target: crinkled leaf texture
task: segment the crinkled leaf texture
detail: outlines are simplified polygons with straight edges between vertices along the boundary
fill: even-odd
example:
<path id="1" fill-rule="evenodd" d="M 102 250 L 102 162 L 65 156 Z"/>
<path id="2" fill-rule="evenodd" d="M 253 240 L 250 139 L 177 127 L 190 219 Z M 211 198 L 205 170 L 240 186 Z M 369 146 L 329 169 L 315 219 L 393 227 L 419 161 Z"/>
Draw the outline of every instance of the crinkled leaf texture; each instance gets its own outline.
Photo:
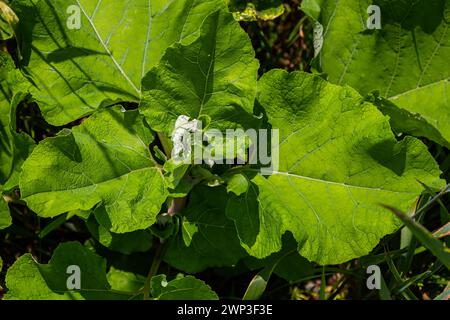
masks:
<path id="1" fill-rule="evenodd" d="M 100 106 L 110 105 L 114 101 L 139 101 L 141 94 L 140 82 L 145 73 L 158 63 L 166 48 L 176 42 L 189 43 L 198 36 L 198 30 L 206 16 L 224 5 L 222 0 L 109 0 L 105 1 L 77 0 L 69 2 L 65 0 L 15 0 L 10 4 L 20 18 L 19 30 L 21 37 L 23 64 L 37 86 L 31 88 L 33 96 L 38 103 L 46 120 L 53 125 L 63 125 L 91 113 Z M 80 26 L 76 24 L 78 11 L 80 15 Z"/>
<path id="2" fill-rule="evenodd" d="M 362 95 L 378 89 L 382 96 L 394 103 L 401 111 L 390 108 L 381 108 L 383 112 L 393 117 L 392 123 L 398 130 L 427 137 L 448 147 L 450 146 L 450 108 L 449 91 L 450 67 L 447 60 L 450 55 L 450 0 L 425 1 L 379 0 L 351 0 L 343 1 L 305 0 L 302 4 L 303 10 L 321 24 L 323 46 L 317 57 L 318 68 L 327 73 L 331 82 L 338 84 L 347 84 L 357 89 Z M 380 6 L 381 12 L 381 30 L 368 30 L 366 24 L 368 18 L 367 9 L 372 4 Z M 403 116 L 398 118 L 400 112 Z"/>
<path id="3" fill-rule="evenodd" d="M 166 262 L 180 270 L 190 273 L 195 273 L 210 267 L 232 266 L 247 254 L 241 247 L 232 221 L 226 217 L 225 210 L 227 199 L 225 187 L 210 188 L 206 186 L 199 186 L 194 189 L 190 195 L 188 207 L 183 211 L 186 221 L 182 223 L 182 232 L 176 237 L 172 239 L 164 258 Z M 192 232 L 188 225 L 196 226 L 196 232 Z"/>
<path id="4" fill-rule="evenodd" d="M 63 130 L 55 137 L 46 139 L 39 144 L 24 164 L 20 180 L 20 187 L 23 199 L 33 211 L 43 217 L 51 217 L 73 210 L 88 210 L 94 207 L 100 212 L 97 217 L 103 226 L 115 233 L 124 233 L 147 228 L 153 224 L 167 195 L 163 176 L 150 155 L 149 146 L 153 139 L 153 134 L 143 118 L 136 110 L 123 112 L 120 107 L 114 107 L 94 114 L 79 126 L 69 130 Z"/>
<path id="5" fill-rule="evenodd" d="M 396 230 L 401 224 L 390 212 L 381 207 L 381 203 L 399 206 L 406 210 L 415 203 L 423 188 L 418 181 L 437 188 L 444 186 L 444 181 L 439 179 L 440 169 L 423 144 L 418 140 L 409 137 L 397 142 L 390 128 L 388 118 L 382 115 L 375 106 L 367 102 L 352 88 L 333 85 L 316 76 L 299 72 L 290 73 L 280 70 L 275 70 L 268 73 L 260 80 L 258 100 L 265 109 L 271 126 L 280 131 L 280 168 L 267 178 L 248 170 L 247 176 L 252 182 L 247 192 L 240 197 L 233 197 L 227 207 L 227 213 L 235 222 L 242 244 L 251 255 L 262 258 L 281 249 L 281 236 L 286 232 L 291 232 L 299 244 L 299 253 L 308 259 L 323 264 L 337 264 L 369 253 L 383 236 Z"/>
<path id="6" fill-rule="evenodd" d="M 10 300 L 43 300 L 104 299 L 128 299 L 131 295 L 112 291 L 106 276 L 106 260 L 94 253 L 77 242 L 67 242 L 58 246 L 48 264 L 38 264 L 30 254 L 25 254 L 16 261 L 13 266 L 9 268 L 6 279 L 6 285 L 8 289 L 5 299 Z M 69 266 L 78 266 L 80 270 L 81 290 L 69 290 L 67 287 L 67 281 L 71 273 L 67 273 Z"/>
<path id="7" fill-rule="evenodd" d="M 210 15 L 203 24 L 199 38 L 189 45 L 177 44 L 167 50 L 158 66 L 147 73 L 142 82 L 143 92 L 143 98 L 140 108 L 153 129 L 171 134 L 178 116 L 183 115 L 193 118 L 205 120 L 203 127 L 209 126 L 218 129 L 231 129 L 239 126 L 244 127 L 250 127 L 254 125 L 256 120 L 252 115 L 256 91 L 258 63 L 252 45 L 248 36 L 226 10 L 221 10 Z"/>

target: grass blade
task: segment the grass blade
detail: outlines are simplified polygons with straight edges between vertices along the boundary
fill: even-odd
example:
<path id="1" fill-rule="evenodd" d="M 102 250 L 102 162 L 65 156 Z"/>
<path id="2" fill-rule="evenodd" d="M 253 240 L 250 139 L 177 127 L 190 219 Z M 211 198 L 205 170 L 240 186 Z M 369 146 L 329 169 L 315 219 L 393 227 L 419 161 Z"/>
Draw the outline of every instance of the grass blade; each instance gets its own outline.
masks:
<path id="1" fill-rule="evenodd" d="M 325 294 L 326 282 L 325 271 L 325 267 L 323 267 L 321 277 L 321 282 L 320 286 L 319 299 L 321 300 L 325 300 Z"/>
<path id="2" fill-rule="evenodd" d="M 390 271 L 394 279 L 396 284 L 400 284 L 405 282 L 404 281 L 394 263 L 389 253 L 387 251 L 386 254 L 386 261 Z M 410 300 L 419 300 L 409 288 L 405 288 L 405 289 L 399 292 L 405 299 Z"/>
<path id="3" fill-rule="evenodd" d="M 432 233 L 434 237 L 439 239 L 450 235 L 450 222 L 445 225 Z"/>
<path id="4" fill-rule="evenodd" d="M 384 205 L 382 206 L 393 212 L 398 218 L 402 220 L 405 225 L 409 228 L 414 235 L 426 248 L 432 252 L 434 256 L 438 259 L 450 270 L 450 250 L 446 247 L 444 243 L 434 238 L 432 234 L 420 224 L 415 221 L 409 217 L 399 210 L 389 206 Z"/>
<path id="5" fill-rule="evenodd" d="M 381 287 L 379 291 L 379 295 L 381 300 L 392 300 L 392 295 L 386 283 L 382 274 L 381 275 Z"/>

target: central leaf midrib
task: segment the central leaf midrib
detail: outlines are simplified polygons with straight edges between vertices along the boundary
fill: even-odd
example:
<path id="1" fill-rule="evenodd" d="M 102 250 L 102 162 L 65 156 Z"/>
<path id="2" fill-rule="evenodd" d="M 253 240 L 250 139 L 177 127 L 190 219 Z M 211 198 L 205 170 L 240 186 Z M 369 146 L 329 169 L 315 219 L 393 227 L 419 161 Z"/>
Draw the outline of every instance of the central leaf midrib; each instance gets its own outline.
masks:
<path id="1" fill-rule="evenodd" d="M 91 26 L 94 32 L 96 37 L 105 51 L 105 53 L 109 56 L 116 68 L 122 75 L 125 79 L 137 93 L 139 98 L 141 96 L 141 92 L 136 86 L 123 69 L 118 63 L 104 42 L 94 24 L 94 23 L 88 15 L 84 8 L 81 4 L 79 0 L 76 0 L 77 3 L 81 10 L 83 14 L 86 18 Z"/>
<path id="2" fill-rule="evenodd" d="M 440 83 L 444 84 L 449 82 L 450 80 L 450 78 L 444 78 L 430 83 L 422 86 L 420 87 L 416 87 L 412 89 L 404 91 L 395 95 L 386 98 L 390 100 L 395 99 L 402 96 L 412 93 L 416 91 L 422 90 L 428 87 L 433 87 L 431 86 L 439 85 Z"/>
<path id="3" fill-rule="evenodd" d="M 144 49 L 142 64 L 141 69 L 142 67 L 141 74 L 141 78 L 144 78 L 146 70 L 147 59 L 147 55 L 150 37 L 152 29 L 153 22 L 152 11 L 151 0 L 148 0 L 148 15 L 149 15 L 148 19 L 149 19 L 147 27 L 146 39 Z"/>
<path id="4" fill-rule="evenodd" d="M 202 114 L 206 98 L 207 95 L 212 94 L 213 94 L 214 90 L 213 87 L 211 92 L 208 92 L 208 88 L 209 80 L 212 75 L 211 74 L 211 67 L 212 69 L 214 62 L 215 64 L 215 58 L 217 46 L 217 32 L 218 22 L 216 21 L 214 25 L 214 29 L 212 33 L 212 39 L 209 41 L 213 42 L 213 46 L 211 52 L 209 52 L 209 54 L 211 58 L 206 75 L 205 76 L 205 83 L 204 87 L 202 100 L 200 102 L 200 106 L 198 111 L 197 118 L 199 118 Z M 198 41 L 200 41 L 205 34 L 200 37 Z M 216 13 L 211 14 L 212 15 Z"/>
<path id="5" fill-rule="evenodd" d="M 275 172 L 271 175 L 277 175 L 297 178 L 300 179 L 316 182 L 326 184 L 337 185 L 342 187 L 360 189 L 374 191 L 388 192 L 392 193 L 407 194 L 418 194 L 415 192 L 398 191 L 394 190 L 377 188 L 371 187 L 367 187 L 355 185 L 348 184 L 340 182 L 331 181 L 310 177 L 304 176 L 292 173 L 279 171 L 273 171 Z M 260 172 L 260 170 L 256 169 L 246 169 L 246 171 L 256 172 Z"/>

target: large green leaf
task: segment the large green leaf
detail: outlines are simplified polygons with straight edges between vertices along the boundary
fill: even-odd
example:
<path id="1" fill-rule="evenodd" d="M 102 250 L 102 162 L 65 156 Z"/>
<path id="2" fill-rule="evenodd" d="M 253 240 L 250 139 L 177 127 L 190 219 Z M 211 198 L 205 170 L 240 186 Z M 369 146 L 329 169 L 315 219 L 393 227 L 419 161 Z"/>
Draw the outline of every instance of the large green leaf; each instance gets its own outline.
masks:
<path id="1" fill-rule="evenodd" d="M 108 105 L 115 101 L 139 101 L 141 94 L 140 84 L 143 75 L 157 63 L 167 47 L 177 42 L 188 43 L 197 37 L 199 27 L 207 15 L 223 6 L 223 0 L 108 0 L 101 1 L 83 0 L 15 0 L 10 3 L 20 19 L 19 29 L 25 70 L 30 74 L 36 86 L 31 88 L 34 97 L 39 104 L 46 120 L 51 124 L 62 125 L 93 112 L 99 106 Z M 77 12 L 80 18 L 80 29 L 76 25 Z"/>
<path id="2" fill-rule="evenodd" d="M 268 119 L 273 128 L 279 129 L 280 137 L 280 168 L 267 178 L 253 174 L 247 176 L 253 182 L 246 193 L 241 196 L 240 205 L 234 205 L 234 214 L 229 215 L 235 222 L 242 243 L 249 253 L 257 257 L 264 257 L 281 249 L 281 236 L 289 230 L 298 242 L 300 254 L 310 260 L 325 264 L 339 263 L 368 253 L 379 241 L 381 237 L 396 230 L 401 224 L 391 213 L 381 207 L 380 203 L 398 206 L 405 210 L 415 202 L 424 188 L 418 181 L 437 188 L 445 185 L 439 178 L 440 170 L 426 148 L 420 141 L 410 137 L 400 142 L 396 141 L 390 129 L 388 118 L 382 115 L 375 106 L 368 103 L 352 88 L 331 85 L 318 76 L 297 72 L 290 74 L 280 70 L 273 70 L 260 79 L 258 100 L 267 112 Z"/>
<path id="3" fill-rule="evenodd" d="M 7 55 L 0 52 L 0 184 L 4 184 L 4 189 L 9 190 L 17 185 L 22 164 L 31 152 L 34 147 L 34 142 L 32 138 L 26 134 L 16 132 L 16 110 L 19 103 L 27 96 L 21 92 L 21 82 L 23 79 L 15 69 L 11 58 Z"/>
<path id="4" fill-rule="evenodd" d="M 394 103 L 403 111 L 388 108 L 381 111 L 394 116 L 393 125 L 399 130 L 425 136 L 449 147 L 450 143 L 450 103 L 448 97 L 450 70 L 448 59 L 450 55 L 450 0 L 420 0 L 416 1 L 394 0 L 351 0 L 341 1 L 305 0 L 302 4 L 302 9 L 322 25 L 318 27 L 317 48 L 321 48 L 320 52 L 316 52 L 319 69 L 327 73 L 331 82 L 339 84 L 348 84 L 365 94 L 373 90 L 379 90 L 380 94 Z M 367 10 L 370 4 L 378 5 L 381 10 L 382 30 L 367 30 L 366 23 L 368 16 Z M 403 117 L 399 119 L 399 113 L 403 112 Z"/>
<path id="5" fill-rule="evenodd" d="M 128 299 L 129 295 L 113 291 L 106 277 L 106 261 L 102 258 L 83 246 L 77 242 L 67 242 L 58 246 L 54 253 L 52 258 L 48 264 L 38 264 L 30 254 L 26 254 L 19 258 L 9 269 L 6 278 L 6 285 L 8 289 L 5 299 L 10 300 L 61 300 L 84 299 Z M 68 279 L 71 274 L 67 271 L 70 266 L 78 266 L 80 271 L 81 290 L 69 290 L 67 286 Z"/>
<path id="6" fill-rule="evenodd" d="M 232 221 L 226 217 L 225 212 L 226 202 L 227 196 L 225 188 L 211 188 L 204 186 L 199 186 L 191 193 L 188 206 L 182 213 L 186 220 L 181 223 L 181 234 L 172 240 L 164 257 L 165 261 L 178 269 L 191 273 L 199 272 L 208 267 L 230 266 L 235 264 L 247 254 L 241 247 Z"/>
<path id="7" fill-rule="evenodd" d="M 97 218 L 101 219 L 101 224 L 117 234 L 146 228 L 154 223 L 167 194 L 161 169 L 156 166 L 149 152 L 149 145 L 153 139 L 153 134 L 143 118 L 135 111 L 122 112 L 119 106 L 94 114 L 81 125 L 70 130 L 63 130 L 56 137 L 47 139 L 41 142 L 24 164 L 20 182 L 22 197 L 31 209 L 43 217 L 51 217 L 73 210 L 88 210 L 99 204 Z M 100 206 L 105 206 L 102 211 Z"/>
<path id="8" fill-rule="evenodd" d="M 247 35 L 229 13 L 224 10 L 210 15 L 203 24 L 200 37 L 195 41 L 187 46 L 177 44 L 167 50 L 159 65 L 150 71 L 142 81 L 144 94 L 141 108 L 153 129 L 171 134 L 174 128 L 175 122 L 180 115 L 188 116 L 194 119 L 207 119 L 211 127 L 222 129 L 233 129 L 239 124 L 247 128 L 255 123 L 252 116 L 256 87 L 258 64 L 250 40 Z"/>

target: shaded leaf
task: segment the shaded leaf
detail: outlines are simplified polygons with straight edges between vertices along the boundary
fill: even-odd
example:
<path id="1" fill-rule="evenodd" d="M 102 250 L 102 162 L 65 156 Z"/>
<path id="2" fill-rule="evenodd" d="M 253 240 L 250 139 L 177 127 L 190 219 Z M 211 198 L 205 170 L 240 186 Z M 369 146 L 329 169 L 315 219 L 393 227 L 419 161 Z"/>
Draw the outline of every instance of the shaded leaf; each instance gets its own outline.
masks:
<path id="1" fill-rule="evenodd" d="M 167 194 L 162 174 L 151 157 L 148 147 L 153 139 L 152 132 L 137 111 L 121 112 L 119 106 L 95 114 L 79 126 L 69 130 L 63 130 L 56 137 L 46 139 L 40 143 L 24 164 L 20 184 L 23 199 L 33 211 L 44 217 L 51 217 L 73 210 L 89 210 L 98 204 L 96 216 L 103 226 L 116 233 L 124 233 L 147 228 L 154 223 Z"/>
<path id="2" fill-rule="evenodd" d="M 232 221 L 227 218 L 224 211 L 226 204 L 226 192 L 225 188 L 209 188 L 205 186 L 197 186 L 190 195 L 189 203 L 187 207 L 182 213 L 186 222 L 197 227 L 197 231 L 192 235 L 189 246 L 186 245 L 183 235 L 173 238 L 163 259 L 172 266 L 180 270 L 191 273 L 195 273 L 210 267 L 231 266 L 237 263 L 240 259 L 246 255 L 244 250 L 241 247 Z"/>
<path id="3" fill-rule="evenodd" d="M 106 228 L 97 222 L 95 215 L 91 215 L 86 224 L 91 235 L 103 245 L 111 250 L 126 254 L 130 254 L 136 252 L 147 252 L 152 246 L 153 236 L 148 230 L 138 230 L 131 232 L 120 234 L 111 232 Z"/>
<path id="4" fill-rule="evenodd" d="M 274 253 L 263 259 L 257 259 L 253 257 L 249 257 L 244 260 L 246 265 L 252 270 L 264 268 L 264 270 L 269 270 L 289 282 L 295 282 L 303 278 L 313 275 L 314 273 L 313 265 L 306 259 L 298 254 L 297 249 L 297 243 L 294 238 L 290 235 L 283 238 L 283 247 L 281 251 Z"/>

